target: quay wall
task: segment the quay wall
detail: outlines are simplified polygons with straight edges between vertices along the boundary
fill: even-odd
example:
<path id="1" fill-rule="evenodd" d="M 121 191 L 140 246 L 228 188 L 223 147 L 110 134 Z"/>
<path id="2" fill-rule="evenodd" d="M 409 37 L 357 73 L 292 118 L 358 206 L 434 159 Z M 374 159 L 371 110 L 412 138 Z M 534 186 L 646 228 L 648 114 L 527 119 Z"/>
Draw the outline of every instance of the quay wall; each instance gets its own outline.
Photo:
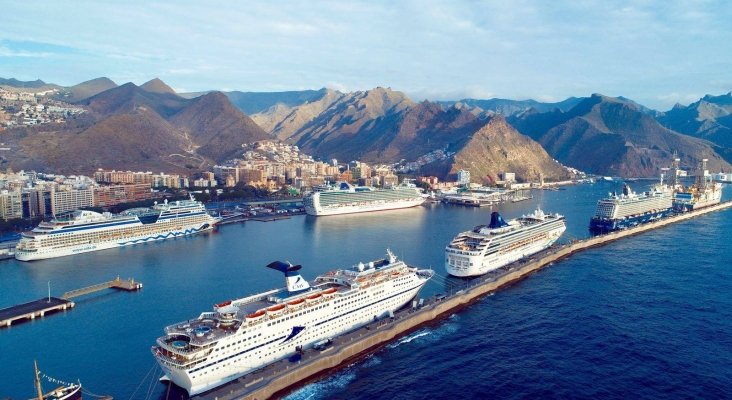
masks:
<path id="1" fill-rule="evenodd" d="M 732 207 L 732 201 L 713 206 L 645 224 L 629 229 L 615 232 L 567 244 L 539 258 L 512 269 L 508 273 L 497 278 L 476 279 L 470 286 L 443 300 L 432 303 L 405 315 L 399 315 L 393 323 L 382 325 L 344 344 L 335 347 L 329 352 L 275 376 L 263 379 L 240 391 L 233 391 L 227 396 L 217 397 L 217 399 L 236 399 L 257 400 L 270 398 L 293 386 L 341 365 L 345 362 L 391 341 L 395 338 L 452 313 L 472 303 L 483 296 L 495 291 L 501 287 L 523 278 L 547 265 L 577 252 L 630 236 L 638 234 L 713 212 Z"/>

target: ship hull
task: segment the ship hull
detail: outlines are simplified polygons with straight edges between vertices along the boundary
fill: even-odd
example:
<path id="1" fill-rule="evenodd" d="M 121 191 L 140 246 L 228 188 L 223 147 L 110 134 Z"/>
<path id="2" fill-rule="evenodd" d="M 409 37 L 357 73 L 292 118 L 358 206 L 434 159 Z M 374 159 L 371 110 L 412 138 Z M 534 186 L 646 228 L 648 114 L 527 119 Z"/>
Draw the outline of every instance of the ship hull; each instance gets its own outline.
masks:
<path id="1" fill-rule="evenodd" d="M 48 393 L 43 396 L 43 400 L 82 400 L 82 388 L 79 384 L 66 387 L 60 387 Z"/>
<path id="2" fill-rule="evenodd" d="M 721 202 L 721 197 L 719 198 L 715 198 L 707 200 L 700 200 L 693 202 L 674 202 L 674 209 L 678 212 L 686 212 L 700 209 L 718 204 Z"/>
<path id="3" fill-rule="evenodd" d="M 309 205 L 305 207 L 306 213 L 313 216 L 325 216 L 347 214 L 380 211 L 415 207 L 424 203 L 425 199 L 423 198 L 415 198 L 415 199 L 397 202 L 379 203 L 368 204 L 353 206 L 347 206 L 327 208 L 314 206 Z"/>
<path id="4" fill-rule="evenodd" d="M 673 214 L 673 209 L 669 209 L 646 213 L 641 215 L 628 217 L 621 219 L 612 219 L 593 217 L 590 222 L 589 228 L 592 233 L 604 233 L 631 228 L 635 226 L 654 221 L 668 216 Z"/>
<path id="5" fill-rule="evenodd" d="M 162 361 L 160 364 L 167 378 L 176 385 L 187 391 L 191 397 L 216 388 L 250 373 L 263 368 L 272 363 L 287 358 L 297 352 L 294 345 L 284 345 L 280 337 L 266 346 L 266 354 L 256 355 L 256 364 L 251 360 L 246 359 L 247 352 L 260 350 L 263 346 L 257 346 L 241 353 L 226 364 L 228 368 L 210 368 L 209 372 L 201 374 L 200 367 L 187 370 L 172 368 Z M 320 341 L 338 336 L 357 329 L 373 321 L 375 317 L 383 317 L 407 305 L 418 293 L 428 280 L 424 280 L 412 288 L 399 291 L 392 295 L 384 297 L 378 302 L 366 305 L 359 309 L 328 319 L 329 329 L 318 328 L 318 322 L 312 326 L 305 325 L 305 329 L 302 334 L 302 348 L 308 348 Z"/>
<path id="6" fill-rule="evenodd" d="M 160 241 L 173 238 L 193 235 L 212 230 L 214 225 L 208 223 L 204 223 L 193 226 L 158 234 L 150 235 L 133 236 L 122 240 L 94 243 L 82 244 L 78 245 L 52 249 L 43 249 L 32 252 L 20 250 L 16 249 L 15 258 L 20 261 L 33 261 L 68 256 L 90 252 L 110 249 L 155 241 Z"/>
<path id="7" fill-rule="evenodd" d="M 475 255 L 463 257 L 463 262 L 459 265 L 452 265 L 448 262 L 445 263 L 445 268 L 447 273 L 453 276 L 460 277 L 480 276 L 514 262 L 542 251 L 548 248 L 558 240 L 566 229 L 567 228 L 563 225 L 547 233 L 545 237 L 530 244 L 505 253 L 499 253 L 495 256 L 489 257 L 482 255 Z"/>

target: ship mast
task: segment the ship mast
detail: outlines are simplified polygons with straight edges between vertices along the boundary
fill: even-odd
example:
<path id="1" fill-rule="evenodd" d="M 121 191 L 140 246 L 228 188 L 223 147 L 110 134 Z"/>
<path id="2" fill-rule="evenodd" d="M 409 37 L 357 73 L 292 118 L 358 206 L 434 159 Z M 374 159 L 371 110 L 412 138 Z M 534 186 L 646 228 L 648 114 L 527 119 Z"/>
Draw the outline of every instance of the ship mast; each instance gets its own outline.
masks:
<path id="1" fill-rule="evenodd" d="M 678 157 L 678 153 L 674 150 L 672 165 L 668 173 L 669 174 L 668 179 L 669 184 L 673 189 L 677 188 L 679 184 L 679 180 L 680 158 Z"/>
<path id="2" fill-rule="evenodd" d="M 708 189 L 708 183 L 707 177 L 708 173 L 707 166 L 708 159 L 702 159 L 699 165 L 699 170 L 696 177 L 696 185 L 698 189 L 703 190 Z"/>
<path id="3" fill-rule="evenodd" d="M 40 373 L 37 367 L 37 363 L 35 359 L 34 361 L 35 377 L 35 382 L 38 396 L 38 400 L 43 400 L 43 396 L 40 378 Z"/>

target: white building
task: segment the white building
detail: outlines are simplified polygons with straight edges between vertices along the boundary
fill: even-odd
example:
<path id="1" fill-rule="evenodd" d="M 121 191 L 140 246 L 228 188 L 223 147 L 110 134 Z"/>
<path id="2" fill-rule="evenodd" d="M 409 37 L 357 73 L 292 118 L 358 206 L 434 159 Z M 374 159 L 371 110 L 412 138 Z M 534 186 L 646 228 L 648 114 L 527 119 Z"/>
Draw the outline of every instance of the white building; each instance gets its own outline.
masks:
<path id="1" fill-rule="evenodd" d="M 94 190 L 91 188 L 88 189 L 76 190 L 63 190 L 61 191 L 57 190 L 53 192 L 52 212 L 54 215 L 69 211 L 73 211 L 83 207 L 91 207 L 94 203 Z"/>
<path id="2" fill-rule="evenodd" d="M 462 169 L 457 172 L 457 183 L 462 185 L 471 183 L 471 179 L 470 172 L 467 170 L 462 170 Z"/>

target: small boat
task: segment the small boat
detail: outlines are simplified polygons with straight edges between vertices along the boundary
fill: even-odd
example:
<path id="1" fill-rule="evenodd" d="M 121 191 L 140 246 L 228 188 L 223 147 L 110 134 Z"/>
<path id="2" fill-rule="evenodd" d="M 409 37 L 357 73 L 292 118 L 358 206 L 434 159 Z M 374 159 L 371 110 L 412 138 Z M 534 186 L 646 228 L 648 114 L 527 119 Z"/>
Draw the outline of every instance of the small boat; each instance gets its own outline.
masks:
<path id="1" fill-rule="evenodd" d="M 280 314 L 285 308 L 286 306 L 285 304 L 281 304 L 266 309 L 267 314 L 270 315 L 276 315 Z"/>
<path id="2" fill-rule="evenodd" d="M 292 309 L 297 309 L 305 303 L 305 299 L 301 298 L 288 302 L 287 304 L 287 308 Z"/>
<path id="3" fill-rule="evenodd" d="M 316 301 L 317 299 L 321 297 L 322 294 L 321 293 L 317 293 L 306 297 L 306 302 L 308 302 L 308 303 Z"/>
<path id="4" fill-rule="evenodd" d="M 264 310 L 260 310 L 256 312 L 248 315 L 246 317 L 247 322 L 248 321 L 254 321 L 259 319 L 266 314 Z"/>
<path id="5" fill-rule="evenodd" d="M 35 374 L 35 384 L 38 396 L 31 400 L 82 400 L 82 389 L 80 383 L 72 384 L 65 384 L 43 395 L 43 390 L 41 384 L 41 374 L 37 366 L 37 364 L 34 360 Z"/>
<path id="6" fill-rule="evenodd" d="M 214 308 L 216 309 L 225 307 L 231 304 L 233 302 L 230 300 L 220 303 L 214 305 L 216 306 Z"/>

